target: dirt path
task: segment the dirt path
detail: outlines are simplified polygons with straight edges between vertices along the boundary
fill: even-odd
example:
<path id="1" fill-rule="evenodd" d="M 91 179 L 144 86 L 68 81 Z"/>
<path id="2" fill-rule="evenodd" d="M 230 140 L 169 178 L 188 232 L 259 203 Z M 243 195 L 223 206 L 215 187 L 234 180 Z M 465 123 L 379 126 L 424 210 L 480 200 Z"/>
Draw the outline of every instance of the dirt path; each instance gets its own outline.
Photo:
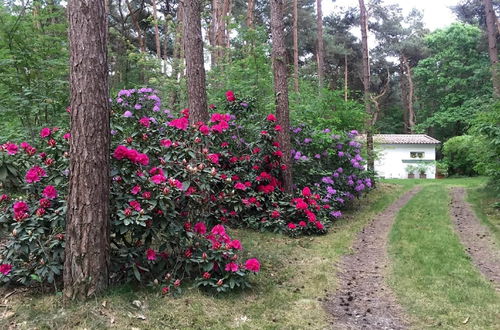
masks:
<path id="1" fill-rule="evenodd" d="M 340 264 L 341 270 L 339 274 L 339 288 L 328 301 L 325 306 L 327 310 L 334 318 L 332 325 L 334 329 L 405 329 L 407 325 L 403 310 L 397 303 L 392 293 L 386 284 L 384 278 L 388 266 L 387 243 L 390 230 L 398 212 L 421 188 L 417 187 L 406 193 L 371 221 L 359 234 L 352 248 L 354 252 L 343 257 Z"/>
<path id="2" fill-rule="evenodd" d="M 450 193 L 452 200 L 450 205 L 452 218 L 454 223 L 455 229 L 459 236 L 462 243 L 466 248 L 467 253 L 471 256 L 473 262 L 485 277 L 490 280 L 497 290 L 500 290 L 500 249 L 488 229 L 488 228 L 481 224 L 472 210 L 470 205 L 465 200 L 465 189 L 457 187 L 452 189 Z"/>

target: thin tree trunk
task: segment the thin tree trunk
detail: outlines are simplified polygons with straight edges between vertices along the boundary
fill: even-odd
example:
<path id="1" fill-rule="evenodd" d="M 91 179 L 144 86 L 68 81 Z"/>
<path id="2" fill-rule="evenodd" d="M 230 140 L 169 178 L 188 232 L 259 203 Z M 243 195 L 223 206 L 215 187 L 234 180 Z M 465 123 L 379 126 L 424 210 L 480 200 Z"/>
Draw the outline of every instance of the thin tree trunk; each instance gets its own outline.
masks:
<path id="1" fill-rule="evenodd" d="M 297 94 L 299 91 L 299 79 L 298 74 L 299 66 L 298 43 L 298 0 L 293 0 L 293 42 L 294 64 L 294 89 Z"/>
<path id="2" fill-rule="evenodd" d="M 409 64 L 409 62 L 405 55 L 402 55 L 403 61 L 403 63 L 405 67 L 406 75 L 408 83 L 408 102 L 407 100 L 408 108 L 408 128 L 410 133 L 413 133 L 415 125 L 415 114 L 413 105 L 414 97 L 414 86 L 412 77 L 411 68 Z"/>
<path id="3" fill-rule="evenodd" d="M 368 32 L 367 15 L 364 0 L 359 0 L 360 12 L 360 23 L 362 39 L 362 58 L 363 78 L 364 96 L 365 110 L 368 116 L 368 119 L 366 124 L 367 150 L 367 166 L 368 170 L 373 171 L 374 169 L 374 159 L 373 136 L 373 128 L 371 124 L 373 113 L 372 115 L 370 98 L 369 94 L 370 90 L 370 69 L 369 62 L 368 43 L 367 38 Z"/>
<path id="4" fill-rule="evenodd" d="M 203 50 L 203 44 L 201 26 L 201 20 L 202 0 L 184 0 L 183 4 L 184 10 L 184 41 L 186 65 L 186 69 L 188 88 L 188 100 L 190 112 L 190 122 L 195 123 L 202 121 L 206 122 L 209 118 L 205 81 L 205 74 Z"/>
<path id="5" fill-rule="evenodd" d="M 321 88 L 323 87 L 324 73 L 324 60 L 325 52 L 324 48 L 323 29 L 322 7 L 321 0 L 317 0 L 317 57 L 318 75 L 318 79 L 319 87 Z"/>
<path id="6" fill-rule="evenodd" d="M 152 0 L 153 13 L 155 37 L 156 48 L 157 58 L 160 59 L 161 59 L 161 50 L 160 37 L 158 24 L 157 9 L 156 0 Z"/>
<path id="7" fill-rule="evenodd" d="M 175 42 L 173 51 L 172 72 L 172 77 L 178 82 L 182 81 L 179 76 L 181 72 L 181 67 L 183 63 L 184 55 L 184 40 L 183 36 L 184 32 L 183 25 L 184 15 L 183 6 L 179 5 L 177 9 L 176 21 L 177 24 L 175 32 Z M 179 87 L 177 86 L 171 89 L 169 101 L 169 105 L 172 110 L 177 104 L 179 96 Z"/>
<path id="8" fill-rule="evenodd" d="M 399 66 L 400 72 L 400 81 L 401 97 L 401 101 L 403 108 L 403 122 L 404 130 L 405 134 L 410 132 L 408 120 L 408 112 L 409 114 L 408 105 L 408 90 L 406 70 L 404 63 L 404 60 L 402 54 L 400 57 L 400 62 Z"/>
<path id="9" fill-rule="evenodd" d="M 483 0 L 483 4 L 485 9 L 486 20 L 488 40 L 488 50 L 491 66 L 492 77 L 493 87 L 493 94 L 495 98 L 500 98 L 500 79 L 498 75 L 498 61 L 497 38 L 498 30 L 495 25 L 496 21 L 494 12 L 491 0 Z"/>
<path id="10" fill-rule="evenodd" d="M 139 48 L 141 52 L 146 52 L 145 43 L 143 32 L 141 28 L 137 19 L 137 11 L 139 10 L 133 10 L 129 0 L 126 0 L 127 7 L 129 11 L 132 22 L 133 25 L 138 35 Z"/>
<path id="11" fill-rule="evenodd" d="M 168 49 L 168 39 L 169 32 L 168 27 L 169 21 L 168 17 L 165 17 L 163 45 L 163 70 L 166 76 L 167 74 L 167 67 Z"/>
<path id="12" fill-rule="evenodd" d="M 288 84 L 287 75 L 286 52 L 284 34 L 283 10 L 284 4 L 284 0 L 270 0 L 271 14 L 272 55 L 273 70 L 274 78 L 274 84 L 276 103 L 276 112 L 278 124 L 281 126 L 278 136 L 279 141 L 283 155 L 283 163 L 286 167 L 283 173 L 283 180 L 285 192 L 292 193 L 292 171 L 290 159 L 289 113 L 288 102 Z"/>
<path id="13" fill-rule="evenodd" d="M 344 57 L 344 101 L 347 102 L 348 100 L 348 61 L 347 54 L 345 54 Z"/>
<path id="14" fill-rule="evenodd" d="M 255 4 L 255 0 L 248 0 L 247 5 L 247 11 L 246 24 L 248 28 L 253 29 L 254 27 L 254 18 Z"/>
<path id="15" fill-rule="evenodd" d="M 108 285 L 110 257 L 109 189 L 110 127 L 110 112 L 108 87 L 107 42 L 107 23 L 104 0 L 85 1 L 70 0 L 68 4 L 70 55 L 71 118 L 70 161 L 70 173 L 65 243 L 64 284 L 64 295 L 67 300 L 87 298 L 105 290 Z"/>

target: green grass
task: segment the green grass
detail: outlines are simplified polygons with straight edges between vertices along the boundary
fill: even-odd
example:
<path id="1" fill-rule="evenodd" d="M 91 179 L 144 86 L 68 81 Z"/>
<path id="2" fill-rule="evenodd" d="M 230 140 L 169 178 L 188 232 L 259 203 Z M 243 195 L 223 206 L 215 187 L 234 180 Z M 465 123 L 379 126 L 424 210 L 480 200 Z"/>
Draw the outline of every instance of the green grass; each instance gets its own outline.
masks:
<path id="1" fill-rule="evenodd" d="M 390 235 L 389 253 L 393 261 L 392 270 L 389 280 L 401 303 L 412 318 L 412 323 L 416 329 L 429 328 L 452 329 L 500 329 L 500 296 L 474 267 L 454 231 L 449 216 L 449 203 L 450 199 L 447 188 L 448 185 L 463 185 L 471 187 L 481 183 L 480 179 L 467 180 L 459 179 L 434 181 L 435 184 L 425 184 L 423 190 L 418 194 L 400 211 Z"/>
<path id="2" fill-rule="evenodd" d="M 107 327 L 161 329 L 169 328 L 190 329 L 221 329 L 239 327 L 245 329 L 323 329 L 328 327 L 328 317 L 322 305 L 326 294 L 335 290 L 336 282 L 335 263 L 343 254 L 347 253 L 356 235 L 373 216 L 384 209 L 411 186 L 380 184 L 378 189 L 370 194 L 356 205 L 356 211 L 348 212 L 345 218 L 337 223 L 328 235 L 295 239 L 283 236 L 246 230 L 233 230 L 231 235 L 241 239 L 247 253 L 262 260 L 262 272 L 254 278 L 252 289 L 242 292 L 216 296 L 204 293 L 196 289 L 188 289 L 180 298 L 162 297 L 159 293 L 159 288 L 139 289 L 123 286 L 113 288 L 103 296 L 90 301 L 63 308 L 60 296 L 28 293 L 12 295 L 9 299 L 4 317 L 0 317 L 0 328 L 5 328 L 13 321 L 21 328 L 103 328 Z M 140 310 L 132 305 L 133 300 L 142 301 L 144 308 Z M 137 316 L 144 316 L 146 320 L 139 320 Z"/>

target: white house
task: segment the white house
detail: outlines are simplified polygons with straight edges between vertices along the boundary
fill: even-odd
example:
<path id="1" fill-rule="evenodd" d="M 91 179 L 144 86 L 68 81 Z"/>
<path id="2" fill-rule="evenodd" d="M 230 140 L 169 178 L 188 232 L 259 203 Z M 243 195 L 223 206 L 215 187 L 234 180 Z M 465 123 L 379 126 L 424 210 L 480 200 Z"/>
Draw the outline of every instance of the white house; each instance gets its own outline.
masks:
<path id="1" fill-rule="evenodd" d="M 431 179 L 436 178 L 436 169 L 435 164 L 436 146 L 441 142 L 425 134 L 378 134 L 374 136 L 375 150 L 377 154 L 377 158 L 375 161 L 375 170 L 380 177 L 387 178 L 408 178 L 409 172 L 413 172 L 416 178 L 421 177 Z M 426 176 L 422 175 L 424 170 Z"/>

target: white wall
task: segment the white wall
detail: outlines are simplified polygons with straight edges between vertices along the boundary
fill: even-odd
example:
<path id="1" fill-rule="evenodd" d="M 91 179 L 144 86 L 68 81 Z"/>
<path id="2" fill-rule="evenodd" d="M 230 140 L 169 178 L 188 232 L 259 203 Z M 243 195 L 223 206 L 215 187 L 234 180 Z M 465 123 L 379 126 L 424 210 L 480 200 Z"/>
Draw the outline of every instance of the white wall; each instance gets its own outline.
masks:
<path id="1" fill-rule="evenodd" d="M 376 150 L 378 158 L 375 162 L 375 170 L 380 177 L 389 178 L 407 178 L 408 174 L 405 169 L 408 163 L 402 162 L 406 160 L 411 161 L 426 160 L 435 161 L 435 149 L 436 145 L 432 144 L 380 144 L 376 146 Z M 429 179 L 435 179 L 435 165 L 433 164 L 428 167 L 426 174 Z M 410 157 L 410 152 L 425 152 L 424 157 L 420 159 Z M 414 177 L 418 177 L 418 173 L 416 173 Z"/>

